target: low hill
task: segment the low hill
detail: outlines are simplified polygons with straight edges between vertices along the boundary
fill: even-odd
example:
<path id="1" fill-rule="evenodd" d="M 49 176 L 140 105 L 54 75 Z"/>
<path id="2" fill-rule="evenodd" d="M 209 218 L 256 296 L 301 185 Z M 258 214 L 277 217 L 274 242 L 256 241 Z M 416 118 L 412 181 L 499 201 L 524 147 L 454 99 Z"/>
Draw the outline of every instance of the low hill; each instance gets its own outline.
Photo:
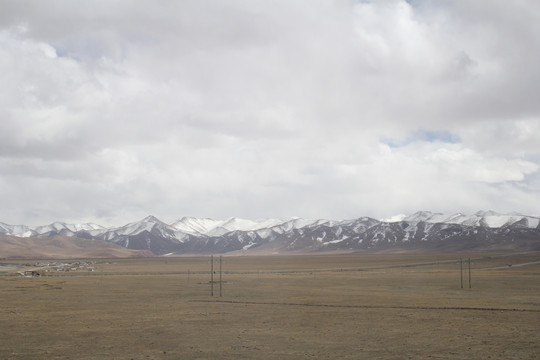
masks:
<path id="1" fill-rule="evenodd" d="M 105 258 L 148 257 L 155 256 L 150 251 L 144 250 L 136 250 L 128 249 L 106 241 L 100 240 L 93 240 L 71 237 L 58 236 L 44 237 L 31 237 L 25 238 L 0 234 L 0 258 L 11 259 L 17 258 L 32 259 L 60 258 L 64 259 L 75 258 Z"/>

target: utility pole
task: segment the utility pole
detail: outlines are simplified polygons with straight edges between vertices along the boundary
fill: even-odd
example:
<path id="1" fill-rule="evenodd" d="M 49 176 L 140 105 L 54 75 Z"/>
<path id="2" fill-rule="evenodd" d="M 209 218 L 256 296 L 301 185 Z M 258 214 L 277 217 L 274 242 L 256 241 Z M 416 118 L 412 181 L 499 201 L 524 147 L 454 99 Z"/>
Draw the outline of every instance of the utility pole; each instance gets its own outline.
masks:
<path id="1" fill-rule="evenodd" d="M 471 260 L 469 257 L 468 262 L 468 268 L 469 284 L 469 288 L 472 288 L 471 279 Z"/>
<path id="2" fill-rule="evenodd" d="M 218 296 L 222 297 L 222 256 L 220 256 L 220 280 L 219 278 L 220 286 L 220 295 Z"/>
<path id="3" fill-rule="evenodd" d="M 461 257 L 460 259 L 460 281 L 461 289 L 463 289 L 463 262 Z"/>
<path id="4" fill-rule="evenodd" d="M 211 282 L 211 296 L 214 296 L 214 282 L 213 278 L 214 272 L 213 267 L 214 263 L 213 265 L 214 260 L 213 259 L 213 255 L 211 255 L 211 279 L 210 284 Z"/>

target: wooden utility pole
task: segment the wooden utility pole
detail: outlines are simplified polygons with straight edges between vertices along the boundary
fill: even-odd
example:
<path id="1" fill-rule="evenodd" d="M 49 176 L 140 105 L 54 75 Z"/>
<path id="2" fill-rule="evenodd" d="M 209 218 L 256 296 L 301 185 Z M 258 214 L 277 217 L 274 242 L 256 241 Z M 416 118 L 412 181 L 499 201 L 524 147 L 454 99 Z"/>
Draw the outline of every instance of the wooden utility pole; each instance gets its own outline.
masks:
<path id="1" fill-rule="evenodd" d="M 461 289 L 463 289 L 463 262 L 461 258 L 460 259 L 460 281 Z"/>
<path id="2" fill-rule="evenodd" d="M 211 255 L 211 279 L 210 284 L 211 282 L 211 296 L 214 296 L 214 282 L 213 278 L 214 272 L 213 267 L 214 263 L 213 265 L 214 260 L 213 259 L 213 255 Z"/>
<path id="3" fill-rule="evenodd" d="M 469 257 L 468 262 L 468 270 L 469 284 L 469 288 L 472 288 L 471 279 L 471 260 Z"/>
<path id="4" fill-rule="evenodd" d="M 219 278 L 220 286 L 220 295 L 218 296 L 222 297 L 222 256 L 220 256 L 220 280 Z"/>

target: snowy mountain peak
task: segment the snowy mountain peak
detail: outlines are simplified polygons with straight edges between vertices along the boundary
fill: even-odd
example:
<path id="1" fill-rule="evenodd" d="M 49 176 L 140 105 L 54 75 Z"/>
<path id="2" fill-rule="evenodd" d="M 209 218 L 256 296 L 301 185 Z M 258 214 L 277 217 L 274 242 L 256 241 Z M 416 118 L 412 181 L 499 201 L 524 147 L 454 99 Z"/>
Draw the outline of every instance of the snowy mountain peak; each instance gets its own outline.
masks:
<path id="1" fill-rule="evenodd" d="M 86 223 L 82 224 L 78 224 L 68 225 L 71 230 L 76 231 L 84 230 L 89 231 L 98 230 L 102 230 L 106 229 L 102 226 L 94 223 Z"/>
<path id="2" fill-rule="evenodd" d="M 163 222 L 154 216 L 147 216 L 147 217 L 137 222 L 130 223 L 121 227 L 105 229 L 99 234 L 95 235 L 109 241 L 115 241 L 111 239 L 133 236 L 136 236 L 140 234 L 147 234 L 143 236 L 149 236 L 148 234 L 158 234 L 166 239 L 174 238 L 178 241 L 180 241 L 184 238 L 186 234 L 178 231 L 173 227 Z"/>
<path id="3" fill-rule="evenodd" d="M 403 221 L 406 217 L 406 215 L 404 214 L 399 214 L 397 215 L 392 216 L 389 218 L 381 219 L 382 222 L 386 222 L 390 223 Z"/>
<path id="4" fill-rule="evenodd" d="M 207 234 L 211 230 L 220 225 L 223 221 L 218 221 L 208 218 L 182 217 L 181 219 L 171 224 L 172 227 L 180 231 L 191 234 Z"/>
<path id="5" fill-rule="evenodd" d="M 188 222 L 197 220 L 199 218 L 187 216 L 183 216 L 183 217 L 176 221 L 177 222 Z"/>
<path id="6" fill-rule="evenodd" d="M 480 217 L 493 216 L 497 216 L 502 215 L 496 212 L 491 210 L 486 210 L 488 211 L 479 211 L 474 214 L 476 216 Z"/>
<path id="7" fill-rule="evenodd" d="M 220 236 L 232 231 L 252 231 L 271 227 L 283 223 L 283 220 L 273 219 L 256 220 L 256 221 L 232 217 L 225 220 L 216 220 L 205 218 L 182 217 L 181 219 L 171 224 L 172 227 L 178 230 L 191 234 L 197 234 L 211 236 Z"/>
<path id="8" fill-rule="evenodd" d="M 405 221 L 425 221 L 431 218 L 435 215 L 439 215 L 441 214 L 436 214 L 432 212 L 428 211 L 419 211 L 411 215 L 407 216 L 402 219 Z"/>
<path id="9" fill-rule="evenodd" d="M 65 223 L 59 222 L 54 222 L 48 225 L 38 226 L 33 229 L 37 234 L 46 234 L 52 232 L 58 232 L 64 229 L 68 230 Z"/>
<path id="10" fill-rule="evenodd" d="M 223 224 L 221 226 L 231 231 L 240 230 L 244 231 L 253 230 L 257 230 L 262 228 L 271 227 L 284 222 L 282 220 L 272 219 L 267 219 L 259 220 L 255 221 L 233 217 L 229 219 Z"/>
<path id="11" fill-rule="evenodd" d="M 467 215 L 460 213 L 449 215 L 438 213 L 433 213 L 426 211 L 421 211 L 412 215 L 404 217 L 401 221 L 409 222 L 413 223 L 421 221 L 434 224 L 438 223 L 463 225 L 464 226 L 475 226 L 491 228 L 498 228 L 511 226 L 515 224 L 527 228 L 533 229 L 539 226 L 540 217 L 528 216 L 515 213 L 507 214 L 502 214 L 492 211 L 479 211 L 472 215 Z"/>
<path id="12" fill-rule="evenodd" d="M 152 223 L 162 223 L 162 221 L 155 217 L 156 216 L 150 215 L 141 220 L 141 222 Z"/>

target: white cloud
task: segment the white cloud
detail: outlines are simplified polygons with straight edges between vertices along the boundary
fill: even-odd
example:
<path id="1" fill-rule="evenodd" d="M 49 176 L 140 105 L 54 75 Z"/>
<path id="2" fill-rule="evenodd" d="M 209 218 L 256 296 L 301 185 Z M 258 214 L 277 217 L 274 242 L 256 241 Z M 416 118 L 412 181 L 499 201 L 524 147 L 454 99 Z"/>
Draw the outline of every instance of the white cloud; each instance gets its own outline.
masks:
<path id="1" fill-rule="evenodd" d="M 241 216 L 251 218 L 292 216 L 346 218 L 365 215 L 382 217 L 424 209 L 449 212 L 485 209 L 538 213 L 540 150 L 540 106 L 534 95 L 540 93 L 539 6 L 534 2 L 454 2 L 402 1 L 360 2 L 322 1 L 251 2 L 247 1 L 158 3 L 110 1 L 94 2 L 84 10 L 65 1 L 33 4 L 7 1 L 0 17 L 0 70 L 4 74 L 0 89 L 0 195 L 7 207 L 0 214 L 0 222 L 37 224 L 55 220 L 86 221 L 120 224 L 152 213 L 169 221 L 184 215 L 217 217 Z"/>

